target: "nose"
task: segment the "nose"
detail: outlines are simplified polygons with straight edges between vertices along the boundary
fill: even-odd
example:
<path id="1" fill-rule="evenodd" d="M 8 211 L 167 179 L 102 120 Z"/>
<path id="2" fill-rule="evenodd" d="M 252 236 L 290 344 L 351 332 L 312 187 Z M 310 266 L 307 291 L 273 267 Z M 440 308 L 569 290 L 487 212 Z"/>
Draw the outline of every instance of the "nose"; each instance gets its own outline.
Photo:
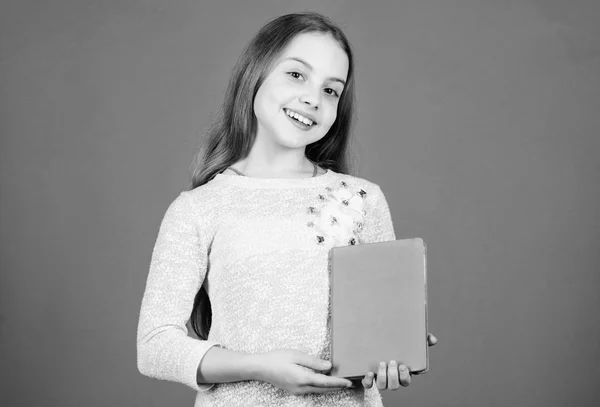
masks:
<path id="1" fill-rule="evenodd" d="M 306 92 L 300 97 L 300 101 L 304 104 L 316 110 L 319 108 L 320 102 L 320 98 L 317 94 L 316 92 L 311 90 Z"/>

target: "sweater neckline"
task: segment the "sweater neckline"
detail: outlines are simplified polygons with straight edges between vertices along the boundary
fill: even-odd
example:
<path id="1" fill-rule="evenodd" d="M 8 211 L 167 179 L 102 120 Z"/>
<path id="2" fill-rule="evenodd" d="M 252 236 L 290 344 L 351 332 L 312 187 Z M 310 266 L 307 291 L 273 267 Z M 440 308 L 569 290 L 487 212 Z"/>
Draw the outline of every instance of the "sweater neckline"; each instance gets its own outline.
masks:
<path id="1" fill-rule="evenodd" d="M 334 177 L 336 173 L 330 169 L 327 169 L 325 173 L 314 177 L 304 178 L 262 178 L 219 173 L 215 175 L 213 179 L 217 181 L 232 185 L 249 188 L 303 188 L 323 185 Z"/>

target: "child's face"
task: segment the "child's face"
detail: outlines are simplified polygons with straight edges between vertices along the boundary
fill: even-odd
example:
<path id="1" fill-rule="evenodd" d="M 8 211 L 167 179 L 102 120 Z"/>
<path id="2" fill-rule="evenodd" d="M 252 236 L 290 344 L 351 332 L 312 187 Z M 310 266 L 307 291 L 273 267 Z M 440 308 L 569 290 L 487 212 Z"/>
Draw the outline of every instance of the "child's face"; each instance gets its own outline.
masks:
<path id="1" fill-rule="evenodd" d="M 293 38 L 274 63 L 272 69 L 258 90 L 254 102 L 254 112 L 257 119 L 257 138 L 264 142 L 269 140 L 287 148 L 303 148 L 307 145 L 317 141 L 326 135 L 336 118 L 338 105 L 347 77 L 349 63 L 347 55 L 334 38 L 327 34 L 317 33 L 302 33 Z M 300 120 L 289 116 L 301 115 Z"/>

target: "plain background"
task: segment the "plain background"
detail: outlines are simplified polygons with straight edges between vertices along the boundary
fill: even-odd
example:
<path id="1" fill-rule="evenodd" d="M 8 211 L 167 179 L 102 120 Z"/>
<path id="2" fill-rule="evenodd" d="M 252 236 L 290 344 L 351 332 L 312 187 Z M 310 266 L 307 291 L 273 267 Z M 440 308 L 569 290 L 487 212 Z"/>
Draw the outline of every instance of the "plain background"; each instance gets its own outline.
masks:
<path id="1" fill-rule="evenodd" d="M 422 236 L 429 247 L 430 329 L 441 341 L 431 352 L 431 371 L 405 389 L 383 392 L 386 406 L 594 406 L 600 404 L 600 218 L 598 214 L 600 186 L 600 3 L 596 0 L 544 0 L 262 1 L 11 0 L 0 3 L 1 161 L 0 406 L 193 406 L 194 392 L 183 385 L 148 379 L 137 372 L 135 340 L 138 314 L 154 241 L 166 207 L 188 183 L 188 169 L 199 138 L 219 107 L 230 72 L 245 43 L 270 19 L 289 12 L 311 10 L 325 13 L 344 28 L 356 52 L 358 118 L 356 134 L 360 164 L 358 175 L 379 184 L 388 198 L 398 238 Z"/>

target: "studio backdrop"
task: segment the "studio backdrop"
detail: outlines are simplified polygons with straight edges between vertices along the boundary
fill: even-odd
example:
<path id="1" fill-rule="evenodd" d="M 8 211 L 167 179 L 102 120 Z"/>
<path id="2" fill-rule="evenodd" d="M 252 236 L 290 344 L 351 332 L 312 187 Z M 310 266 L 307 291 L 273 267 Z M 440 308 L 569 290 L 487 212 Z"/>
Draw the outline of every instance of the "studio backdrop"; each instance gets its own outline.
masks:
<path id="1" fill-rule="evenodd" d="M 268 19 L 304 9 L 324 13 L 344 28 L 354 48 L 356 60 L 357 118 L 355 132 L 356 174 L 380 185 L 389 202 L 397 238 L 422 237 L 428 245 L 430 331 L 441 340 L 431 351 L 430 373 L 414 378 L 411 387 L 383 392 L 385 406 L 595 406 L 600 404 L 600 320 L 600 218 L 598 214 L 600 187 L 600 4 L 596 1 L 491 0 L 315 1 L 204 1 L 182 0 L 76 1 L 4 0 L 0 11 L 0 267 L 0 406 L 193 406 L 194 393 L 184 385 L 153 380 L 137 372 L 135 339 L 139 309 L 158 226 L 168 205 L 189 183 L 189 167 L 200 138 L 218 110 L 231 69 L 245 44 Z"/>

